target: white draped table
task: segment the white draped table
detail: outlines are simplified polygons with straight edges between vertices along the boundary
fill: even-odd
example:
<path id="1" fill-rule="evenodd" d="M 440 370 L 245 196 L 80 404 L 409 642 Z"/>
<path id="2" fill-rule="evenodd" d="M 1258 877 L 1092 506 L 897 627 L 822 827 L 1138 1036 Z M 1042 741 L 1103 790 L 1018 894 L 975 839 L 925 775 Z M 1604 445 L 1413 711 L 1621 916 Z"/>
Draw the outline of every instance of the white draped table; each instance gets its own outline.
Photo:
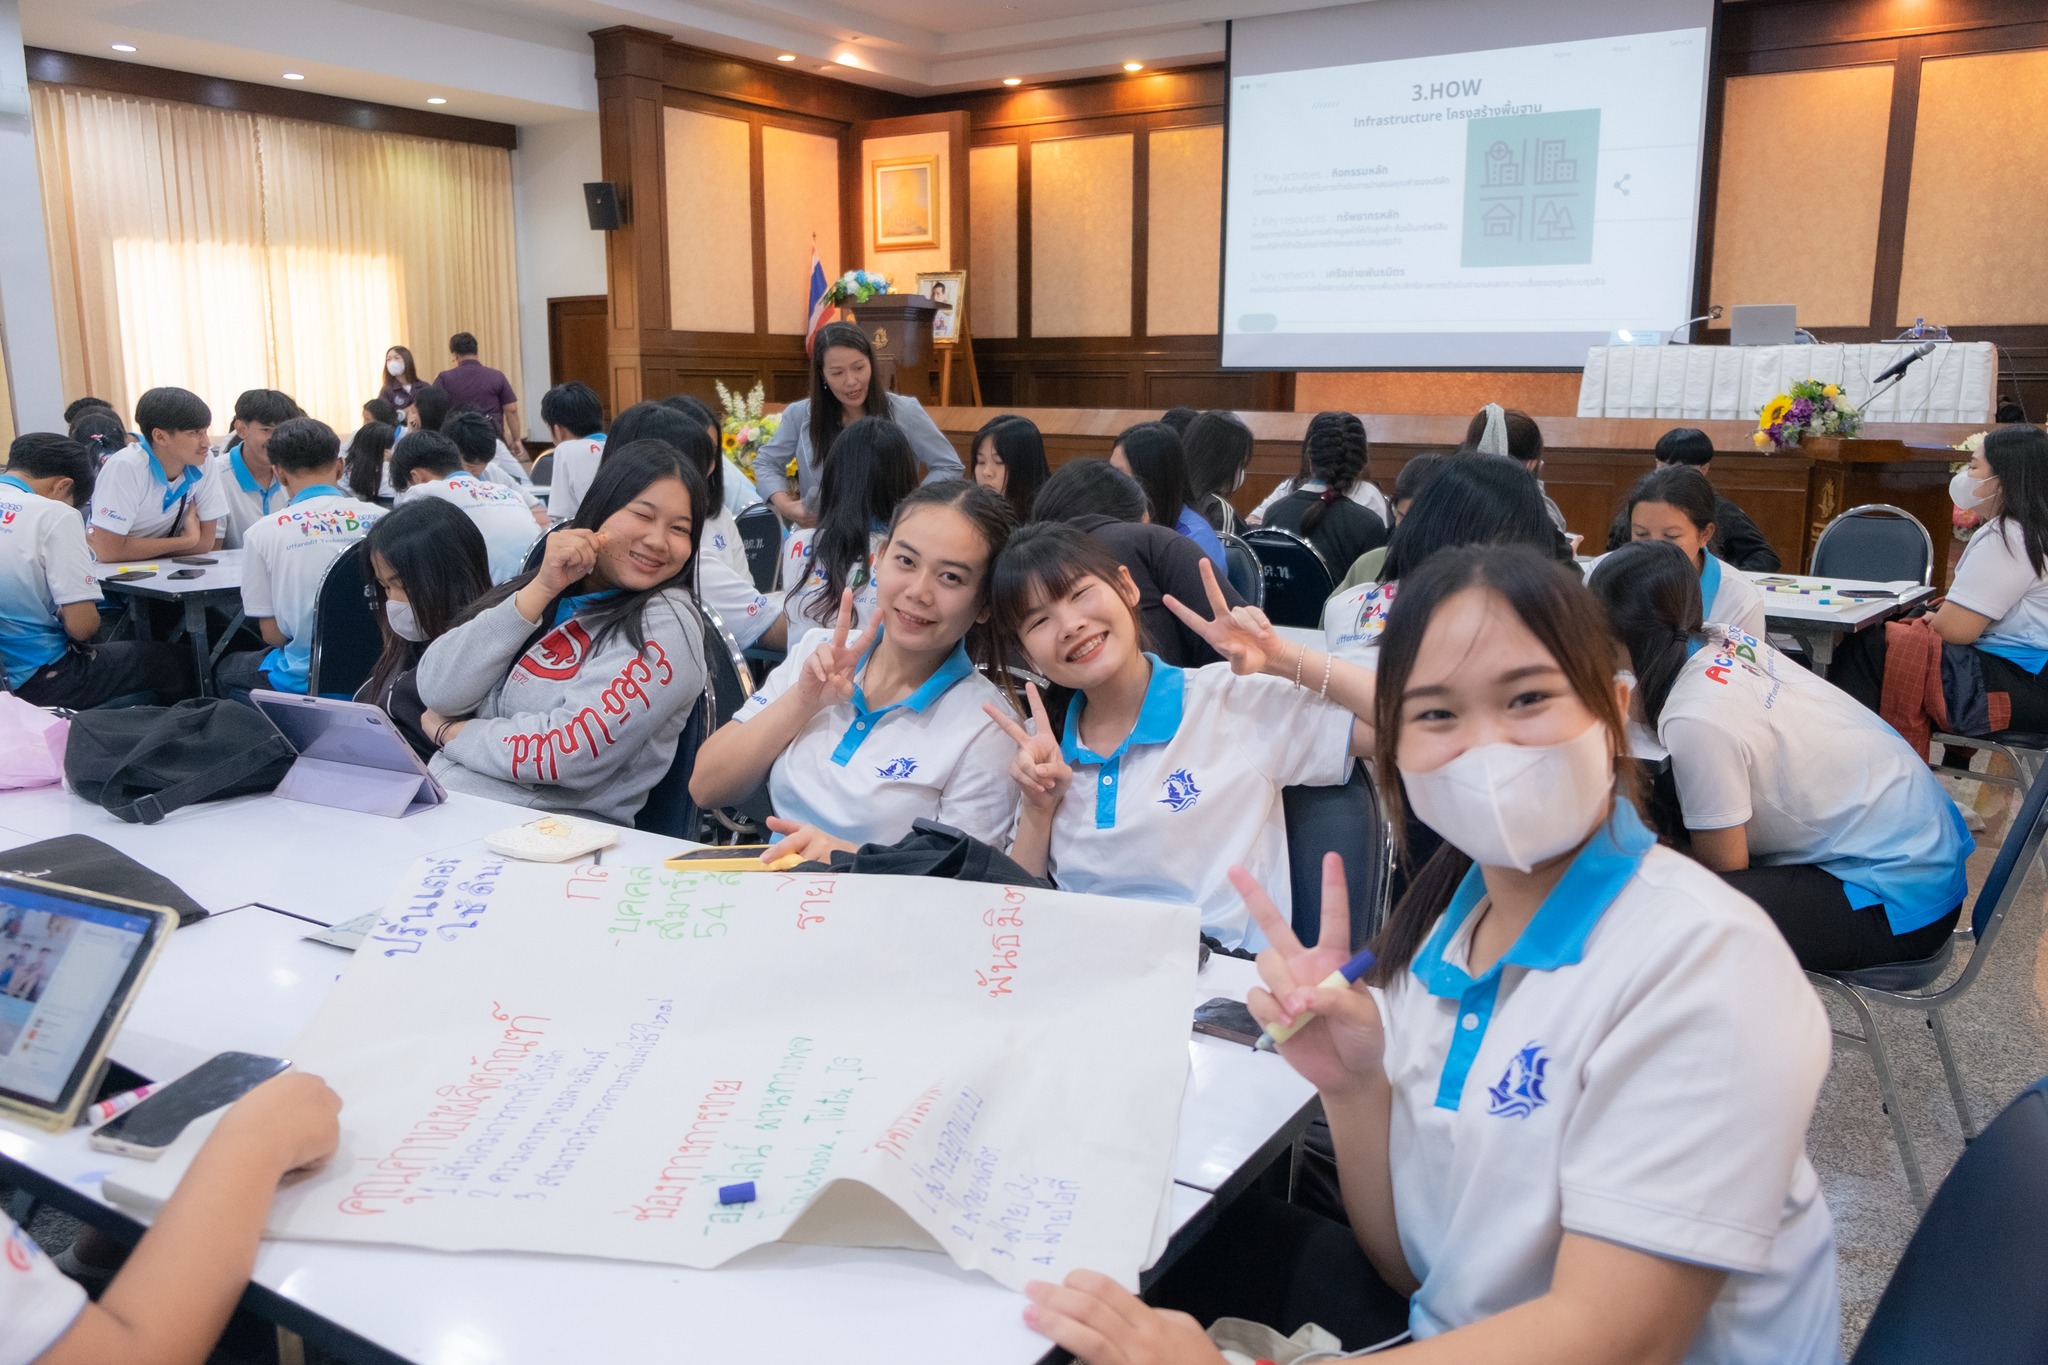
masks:
<path id="1" fill-rule="evenodd" d="M 1876 386 L 1872 379 L 1909 352 L 1917 342 L 1759 346 L 1668 345 L 1652 347 L 1595 346 L 1588 350 L 1577 415 L 1581 417 L 1677 418 L 1753 420 L 1769 399 L 1807 378 L 1840 385 L 1852 401 L 1862 407 Z M 1868 422 L 1990 423 L 1996 405 L 1997 359 L 1995 347 L 1989 342 L 1947 342 L 1916 363 L 1863 413 Z"/>

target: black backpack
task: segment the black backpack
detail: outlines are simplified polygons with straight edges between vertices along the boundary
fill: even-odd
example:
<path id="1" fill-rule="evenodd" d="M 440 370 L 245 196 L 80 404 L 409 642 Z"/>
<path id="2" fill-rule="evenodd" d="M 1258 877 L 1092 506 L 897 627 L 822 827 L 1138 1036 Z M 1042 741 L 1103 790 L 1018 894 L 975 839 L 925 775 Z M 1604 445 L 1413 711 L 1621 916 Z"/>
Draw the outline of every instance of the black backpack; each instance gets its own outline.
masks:
<path id="1" fill-rule="evenodd" d="M 65 757 L 65 778 L 74 791 L 128 823 L 154 824 L 179 808 L 205 801 L 274 790 L 294 762 L 295 751 L 273 724 L 253 707 L 220 699 L 190 699 L 173 706 L 87 710 L 72 717 Z"/>

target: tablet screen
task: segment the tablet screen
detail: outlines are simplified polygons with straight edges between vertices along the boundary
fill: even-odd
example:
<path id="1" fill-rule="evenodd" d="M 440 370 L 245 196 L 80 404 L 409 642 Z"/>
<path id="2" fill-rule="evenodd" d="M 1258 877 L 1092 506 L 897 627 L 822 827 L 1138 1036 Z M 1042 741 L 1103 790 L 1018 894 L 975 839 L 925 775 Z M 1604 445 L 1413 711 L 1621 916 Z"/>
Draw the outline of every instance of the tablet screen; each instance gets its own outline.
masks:
<path id="1" fill-rule="evenodd" d="M 0 877 L 0 1095 L 40 1107 L 56 1107 L 97 1055 L 99 1042 L 113 1022 L 147 956 L 152 937 L 165 922 L 162 917 Z"/>

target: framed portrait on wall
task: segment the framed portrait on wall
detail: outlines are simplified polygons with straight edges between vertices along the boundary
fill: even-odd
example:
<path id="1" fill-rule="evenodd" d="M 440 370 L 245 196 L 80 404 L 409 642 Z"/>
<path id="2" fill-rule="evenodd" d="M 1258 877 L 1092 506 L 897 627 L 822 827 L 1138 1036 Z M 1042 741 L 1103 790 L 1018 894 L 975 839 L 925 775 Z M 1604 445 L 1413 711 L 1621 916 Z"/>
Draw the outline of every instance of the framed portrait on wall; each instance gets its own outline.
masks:
<path id="1" fill-rule="evenodd" d="M 965 271 L 949 271 L 945 272 L 921 272 L 917 277 L 917 293 L 942 307 L 933 319 L 933 338 L 935 342 L 951 342 L 960 334 L 965 316 Z"/>
<path id="2" fill-rule="evenodd" d="M 876 251 L 937 248 L 938 244 L 938 156 L 877 160 L 871 167 L 872 238 Z"/>

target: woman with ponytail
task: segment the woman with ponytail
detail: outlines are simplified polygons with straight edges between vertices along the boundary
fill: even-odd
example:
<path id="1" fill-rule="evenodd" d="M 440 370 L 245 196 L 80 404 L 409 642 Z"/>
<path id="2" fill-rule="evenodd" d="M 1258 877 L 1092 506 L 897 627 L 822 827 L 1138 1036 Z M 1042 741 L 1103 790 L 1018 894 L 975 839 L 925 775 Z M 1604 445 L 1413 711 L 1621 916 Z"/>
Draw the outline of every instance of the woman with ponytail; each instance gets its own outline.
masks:
<path id="1" fill-rule="evenodd" d="M 1924 959 L 1941 951 L 1956 923 L 1967 890 L 1964 864 L 1974 845 L 1958 811 L 1922 760 L 1888 725 L 1845 693 L 1735 626 L 1702 623 L 1700 580 L 1685 552 L 1665 542 L 1637 541 L 1605 556 L 1589 580 L 1636 675 L 1635 716 L 1670 754 L 1678 799 L 1694 858 L 1765 909 L 1808 970 L 1839 971 Z"/>
<path id="2" fill-rule="evenodd" d="M 1311 420 L 1303 445 L 1304 478 L 1295 490 L 1267 509 L 1263 525 L 1300 534 L 1318 550 L 1333 573 L 1343 574 L 1358 557 L 1387 543 L 1389 529 L 1383 517 L 1351 500 L 1352 489 L 1369 478 L 1367 437 L 1361 419 L 1349 413 L 1320 412 Z"/>

